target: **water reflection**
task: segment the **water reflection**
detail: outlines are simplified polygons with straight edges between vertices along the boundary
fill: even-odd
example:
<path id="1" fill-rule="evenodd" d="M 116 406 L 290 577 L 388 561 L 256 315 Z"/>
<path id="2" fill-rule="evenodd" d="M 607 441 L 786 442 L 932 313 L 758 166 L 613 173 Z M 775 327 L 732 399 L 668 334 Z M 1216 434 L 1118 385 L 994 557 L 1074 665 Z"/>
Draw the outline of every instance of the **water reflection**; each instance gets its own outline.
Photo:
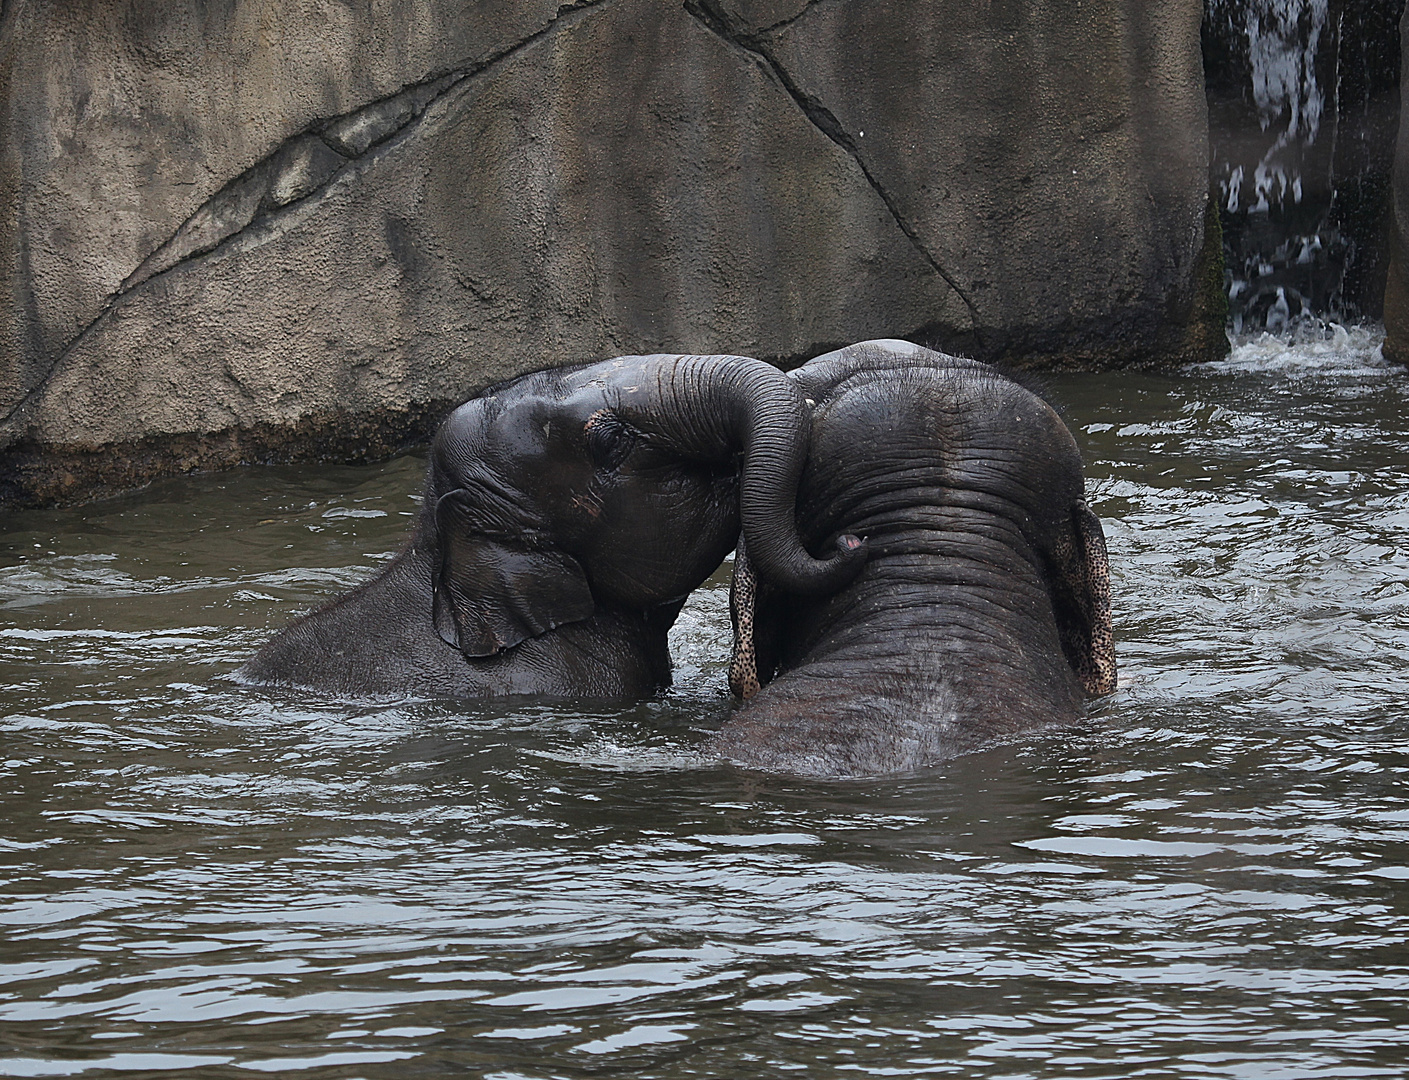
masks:
<path id="1" fill-rule="evenodd" d="M 2 1075 L 398 1076 L 407 1070 L 484 1077 L 865 1075 L 1266 1077 L 1400 1076 L 1408 1022 L 1409 726 L 1405 719 L 1409 441 L 1403 373 L 1378 361 L 1375 339 L 1357 330 L 1329 341 L 1249 342 L 1227 363 L 1170 375 L 1060 376 L 1053 386 L 1079 436 L 1112 550 L 1123 689 L 1097 705 L 1084 728 L 994 748 L 923 776 L 830 785 L 719 769 L 697 753 L 703 734 L 721 721 L 728 632 L 723 577 L 695 598 L 675 634 L 678 686 L 662 699 L 627 708 L 395 702 L 359 706 L 238 689 L 219 680 L 281 622 L 369 572 L 394 551 L 414 511 L 421 463 L 412 457 L 374 468 L 271 469 L 185 480 L 80 510 L 14 515 L 0 534 L 0 803 Z"/>

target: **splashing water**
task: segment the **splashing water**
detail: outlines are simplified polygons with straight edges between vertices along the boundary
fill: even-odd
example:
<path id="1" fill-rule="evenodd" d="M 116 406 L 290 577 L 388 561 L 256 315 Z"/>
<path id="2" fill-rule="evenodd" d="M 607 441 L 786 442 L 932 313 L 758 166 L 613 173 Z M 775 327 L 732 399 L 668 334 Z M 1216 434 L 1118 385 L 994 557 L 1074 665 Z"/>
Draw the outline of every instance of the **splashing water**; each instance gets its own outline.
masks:
<path id="1" fill-rule="evenodd" d="M 1262 130 L 1286 123 L 1254 169 L 1251 205 L 1244 206 L 1233 190 L 1229 190 L 1228 210 L 1266 213 L 1274 201 L 1302 201 L 1301 163 L 1298 154 L 1287 151 L 1295 146 L 1314 143 L 1319 133 L 1325 102 L 1315 69 L 1315 60 L 1327 18 L 1328 0 L 1254 0 L 1244 6 L 1253 96 Z"/>
<path id="2" fill-rule="evenodd" d="M 1348 328 L 1339 324 L 1307 319 L 1296 324 L 1290 332 L 1280 335 L 1264 332 L 1233 337 L 1230 355 L 1223 360 L 1201 365 L 1199 370 L 1208 372 L 1237 373 L 1277 372 L 1288 374 L 1382 377 L 1394 367 L 1382 357 L 1383 332 L 1376 327 L 1356 326 Z"/>

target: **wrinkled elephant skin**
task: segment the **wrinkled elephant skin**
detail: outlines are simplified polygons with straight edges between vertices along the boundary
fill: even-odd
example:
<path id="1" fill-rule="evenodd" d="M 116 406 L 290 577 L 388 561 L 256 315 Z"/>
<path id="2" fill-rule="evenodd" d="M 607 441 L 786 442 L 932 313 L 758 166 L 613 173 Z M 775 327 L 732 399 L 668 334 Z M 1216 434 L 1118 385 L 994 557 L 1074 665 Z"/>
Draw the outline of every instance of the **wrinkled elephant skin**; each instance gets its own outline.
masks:
<path id="1" fill-rule="evenodd" d="M 865 554 L 843 550 L 827 563 L 808 556 L 794 532 L 794 495 L 809 436 L 806 409 L 796 386 L 768 364 L 741 356 L 628 356 L 582 367 L 540 371 L 493 388 L 455 409 L 435 438 L 418 527 L 404 550 L 372 582 L 283 630 L 236 675 L 249 683 L 309 688 L 340 695 L 632 697 L 652 693 L 671 678 L 666 635 L 688 593 L 715 570 L 742 528 L 765 576 L 806 592 L 833 588 L 856 573 Z"/>
<path id="2" fill-rule="evenodd" d="M 904 773 L 1015 733 L 1078 721 L 1087 696 L 1115 689 L 1108 568 L 1101 524 L 1085 503 L 1081 458 L 1068 428 L 1047 402 L 988 365 L 944 355 L 900 341 L 874 341 L 817 358 L 791 375 L 813 406 L 811 449 L 798 494 L 798 522 L 804 543 L 815 548 L 850 532 L 869 544 L 869 560 L 858 578 L 833 595 L 802 597 L 753 578 L 746 544 L 735 564 L 736 645 L 730 684 L 746 700 L 719 732 L 714 747 L 725 759 L 750 767 L 826 777 Z"/>

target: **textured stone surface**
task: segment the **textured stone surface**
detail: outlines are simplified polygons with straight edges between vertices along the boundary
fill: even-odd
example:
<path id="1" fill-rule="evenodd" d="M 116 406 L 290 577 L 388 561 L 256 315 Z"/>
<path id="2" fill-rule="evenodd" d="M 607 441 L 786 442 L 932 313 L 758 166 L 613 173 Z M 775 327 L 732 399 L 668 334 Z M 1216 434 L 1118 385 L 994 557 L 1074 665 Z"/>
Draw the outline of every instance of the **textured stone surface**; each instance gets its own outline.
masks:
<path id="1" fill-rule="evenodd" d="M 692 0 L 698 10 L 719 14 L 712 24 L 768 59 L 818 125 L 850 150 L 915 244 L 965 302 L 975 333 L 967 351 L 1026 364 L 1113 364 L 1184 351 L 1192 271 L 1204 234 L 1207 127 L 1199 36 L 1200 4 L 1038 2 L 930 5 L 930 18 L 916 18 L 917 5 L 815 3 L 801 16 L 764 34 L 729 10 L 776 6 L 715 0 Z"/>
<path id="2" fill-rule="evenodd" d="M 69 498 L 187 468 L 381 449 L 421 435 L 441 409 L 494 381 L 537 367 L 640 351 L 742 352 L 788 363 L 863 337 L 912 336 L 958 351 L 1030 365 L 1146 363 L 1208 355 L 1223 348 L 1221 320 L 1202 306 L 1206 140 L 1196 2 L 1027 0 L 988 6 L 928 0 L 590 0 L 567 6 L 523 0 L 178 4 L 8 0 L 0 24 L 0 252 L 11 294 L 0 308 L 0 502 Z"/>

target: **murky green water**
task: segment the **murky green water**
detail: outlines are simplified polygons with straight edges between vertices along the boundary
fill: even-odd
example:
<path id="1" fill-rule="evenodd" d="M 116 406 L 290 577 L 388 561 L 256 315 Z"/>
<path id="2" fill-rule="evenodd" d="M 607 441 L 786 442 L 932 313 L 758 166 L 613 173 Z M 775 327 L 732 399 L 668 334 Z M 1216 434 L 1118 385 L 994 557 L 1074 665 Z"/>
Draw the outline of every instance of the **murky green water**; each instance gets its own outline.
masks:
<path id="1" fill-rule="evenodd" d="M 1178 375 L 1063 376 L 1054 386 L 1082 443 L 1112 552 L 1122 691 L 1097 705 L 1084 728 L 991 750 L 914 778 L 808 784 L 720 769 L 696 754 L 704 733 L 721 721 L 728 629 L 722 583 L 697 595 L 675 635 L 679 685 L 665 700 L 609 711 L 423 703 L 368 707 L 269 696 L 219 681 L 292 614 L 351 585 L 392 553 L 410 522 L 422 464 L 412 457 L 375 468 L 266 469 L 165 483 L 139 495 L 71 511 L 9 515 L 0 529 L 0 1074 L 9 1076 L 644 1077 L 872 1076 L 1257 1078 L 1405 1076 L 1409 1038 L 1409 376 L 1382 363 L 1360 332 L 1326 343 L 1244 346 L 1229 363 Z"/>

